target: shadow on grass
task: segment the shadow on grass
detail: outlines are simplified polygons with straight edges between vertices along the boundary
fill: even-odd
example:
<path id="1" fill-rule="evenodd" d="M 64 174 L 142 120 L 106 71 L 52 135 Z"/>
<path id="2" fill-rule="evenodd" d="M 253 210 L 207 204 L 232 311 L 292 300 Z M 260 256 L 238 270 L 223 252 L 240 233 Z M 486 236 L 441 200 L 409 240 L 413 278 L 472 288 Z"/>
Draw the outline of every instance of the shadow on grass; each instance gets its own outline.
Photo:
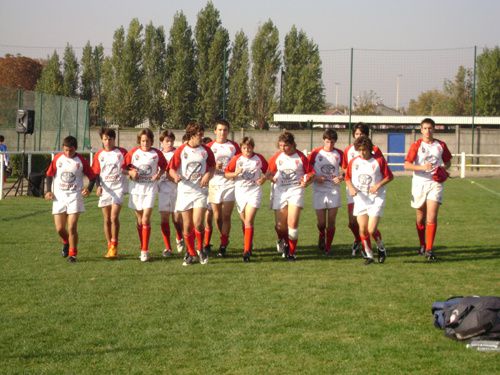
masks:
<path id="1" fill-rule="evenodd" d="M 49 213 L 51 213 L 46 209 L 42 209 L 44 210 L 32 211 L 21 215 L 15 216 L 10 216 L 4 217 L 0 219 L 0 222 L 8 222 L 25 219 L 28 218 L 39 215 L 45 215 Z"/>

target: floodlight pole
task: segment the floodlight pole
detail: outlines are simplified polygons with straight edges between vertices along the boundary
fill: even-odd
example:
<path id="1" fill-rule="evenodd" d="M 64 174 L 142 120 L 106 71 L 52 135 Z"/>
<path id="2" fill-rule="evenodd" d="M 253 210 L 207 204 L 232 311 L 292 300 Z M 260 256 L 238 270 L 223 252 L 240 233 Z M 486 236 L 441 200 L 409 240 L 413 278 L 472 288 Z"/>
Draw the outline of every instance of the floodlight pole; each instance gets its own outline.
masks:
<path id="1" fill-rule="evenodd" d="M 351 48 L 350 69 L 350 80 L 349 101 L 349 133 L 348 138 L 349 140 L 348 142 L 350 145 L 351 141 L 351 135 L 352 123 L 351 119 L 352 113 L 352 101 L 353 81 L 353 48 Z"/>

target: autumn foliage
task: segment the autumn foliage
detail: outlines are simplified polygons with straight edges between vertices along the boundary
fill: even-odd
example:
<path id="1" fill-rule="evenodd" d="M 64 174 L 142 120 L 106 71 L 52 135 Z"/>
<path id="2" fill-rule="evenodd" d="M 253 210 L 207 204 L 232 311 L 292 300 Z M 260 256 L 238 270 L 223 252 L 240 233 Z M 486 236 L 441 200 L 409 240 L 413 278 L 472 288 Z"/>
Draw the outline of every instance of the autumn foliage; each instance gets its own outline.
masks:
<path id="1" fill-rule="evenodd" d="M 5 57 L 0 57 L 0 86 L 14 88 L 19 88 L 27 90 L 34 90 L 37 82 L 41 74 L 43 67 L 41 63 L 28 57 L 20 56 L 15 56 L 7 54 Z"/>

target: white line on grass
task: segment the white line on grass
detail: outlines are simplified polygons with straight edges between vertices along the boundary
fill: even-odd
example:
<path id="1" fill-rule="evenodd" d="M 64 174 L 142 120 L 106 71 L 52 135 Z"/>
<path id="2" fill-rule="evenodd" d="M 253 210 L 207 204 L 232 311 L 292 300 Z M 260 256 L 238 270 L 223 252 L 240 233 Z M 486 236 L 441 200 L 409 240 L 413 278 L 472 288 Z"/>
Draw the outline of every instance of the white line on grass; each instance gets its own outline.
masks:
<path id="1" fill-rule="evenodd" d="M 472 180 L 471 179 L 471 184 L 474 184 L 487 191 L 499 197 L 500 197 L 500 193 L 488 188 L 488 187 L 485 186 Z"/>

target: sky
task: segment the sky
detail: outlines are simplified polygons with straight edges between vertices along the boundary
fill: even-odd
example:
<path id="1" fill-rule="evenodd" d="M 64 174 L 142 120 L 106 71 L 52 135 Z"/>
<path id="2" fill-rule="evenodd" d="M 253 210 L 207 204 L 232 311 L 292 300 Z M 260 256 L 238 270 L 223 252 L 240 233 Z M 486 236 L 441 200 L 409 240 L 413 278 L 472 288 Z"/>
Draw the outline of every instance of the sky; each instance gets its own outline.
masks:
<path id="1" fill-rule="evenodd" d="M 349 96 L 347 92 L 350 48 L 354 48 L 354 71 L 359 79 L 357 88 L 355 80 L 353 96 L 374 87 L 386 104 L 403 106 L 421 89 L 442 88 L 443 79 L 451 78 L 459 65 L 473 66 L 473 46 L 490 48 L 500 44 L 500 0 L 353 0 L 349 1 L 327 0 L 255 0 L 249 1 L 213 0 L 215 7 L 219 10 L 222 24 L 229 32 L 232 39 L 237 31 L 242 30 L 252 40 L 261 24 L 271 19 L 279 30 L 281 43 L 293 24 L 303 30 L 317 44 L 322 54 L 325 88 L 328 101 L 347 104 Z M 134 17 L 144 24 L 151 22 L 156 26 L 164 26 L 168 34 L 175 13 L 182 10 L 193 28 L 199 11 L 207 4 L 206 0 L 171 1 L 167 0 L 0 0 L 0 56 L 10 53 L 34 57 L 47 57 L 56 49 L 61 53 L 66 43 L 72 45 L 77 55 L 88 40 L 93 45 L 102 43 L 108 53 L 112 45 L 114 31 L 122 25 L 126 28 Z M 427 64 L 432 60 L 437 61 L 440 72 L 430 77 L 422 77 L 428 69 Z M 373 86 L 365 76 L 384 76 L 384 83 Z M 417 61 L 417 69 L 412 69 L 412 61 Z M 367 50 L 385 51 L 382 55 Z"/>

